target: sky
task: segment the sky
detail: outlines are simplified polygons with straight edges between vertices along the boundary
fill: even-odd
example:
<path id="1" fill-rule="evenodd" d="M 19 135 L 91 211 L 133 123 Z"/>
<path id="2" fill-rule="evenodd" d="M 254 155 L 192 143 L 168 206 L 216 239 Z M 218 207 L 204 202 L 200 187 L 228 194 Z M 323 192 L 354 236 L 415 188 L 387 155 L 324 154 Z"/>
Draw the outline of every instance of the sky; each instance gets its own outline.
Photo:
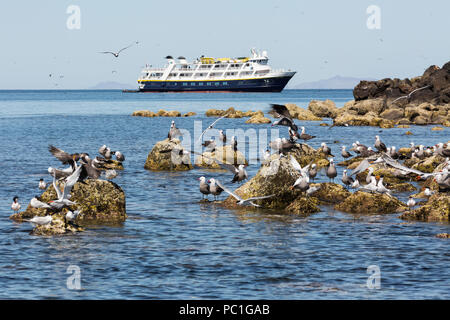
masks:
<path id="1" fill-rule="evenodd" d="M 85 89 L 102 82 L 111 81 L 135 85 L 141 69 L 146 63 L 156 66 L 164 66 L 166 55 L 184 56 L 191 60 L 201 56 L 226 57 L 249 56 L 251 47 L 268 51 L 271 67 L 298 71 L 291 84 L 327 79 L 336 75 L 364 78 L 409 77 L 420 76 L 427 67 L 434 64 L 440 66 L 450 60 L 450 43 L 447 39 L 450 31 L 450 1 L 442 0 L 417 1 L 413 0 L 329 0 L 302 1 L 298 0 L 221 1 L 173 0 L 169 1 L 139 0 L 117 1 L 95 0 L 50 0 L 30 1 L 17 0 L 0 2 L 0 89 Z M 73 15 L 66 11 L 71 4 L 80 8 L 80 29 L 68 29 L 67 20 Z M 98 53 L 102 51 L 116 51 L 136 41 L 140 43 L 126 50 L 118 58 Z M 369 6 L 379 7 L 379 19 L 373 20 L 374 11 L 366 12 Z M 366 23 L 372 21 L 370 29 Z"/>

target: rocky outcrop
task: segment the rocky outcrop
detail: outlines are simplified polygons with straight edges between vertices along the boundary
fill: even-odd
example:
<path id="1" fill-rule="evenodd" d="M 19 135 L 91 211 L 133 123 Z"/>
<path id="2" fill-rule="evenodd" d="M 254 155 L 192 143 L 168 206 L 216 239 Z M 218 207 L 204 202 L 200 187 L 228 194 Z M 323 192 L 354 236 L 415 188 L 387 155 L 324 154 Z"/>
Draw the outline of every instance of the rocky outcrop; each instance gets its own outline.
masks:
<path id="1" fill-rule="evenodd" d="M 134 111 L 131 116 L 150 117 L 180 117 L 181 113 L 178 111 L 168 111 L 161 109 L 156 113 L 152 111 L 148 110 L 142 110 Z M 188 116 L 193 114 L 188 113 L 183 116 Z"/>
<path id="2" fill-rule="evenodd" d="M 182 171 L 189 170 L 193 168 L 191 164 L 190 153 L 185 153 L 180 141 L 181 140 L 175 139 L 169 140 L 168 138 L 164 140 L 157 142 L 153 148 L 148 155 L 144 167 L 146 169 L 156 171 Z"/>
<path id="3" fill-rule="evenodd" d="M 197 113 L 193 112 L 188 112 L 184 114 L 183 113 L 183 117 L 189 117 L 197 115 Z"/>
<path id="4" fill-rule="evenodd" d="M 243 165 L 248 165 L 248 162 L 243 154 L 239 150 L 235 151 L 233 149 L 229 144 L 224 146 L 219 146 L 215 148 L 214 152 L 203 152 L 202 156 L 198 156 L 195 160 L 195 165 L 199 167 L 211 169 L 221 169 L 220 165 L 216 162 L 210 159 L 216 159 L 224 163 L 236 165 L 245 164 Z"/>
<path id="5" fill-rule="evenodd" d="M 431 196 L 425 204 L 416 209 L 405 212 L 400 218 L 408 220 L 434 221 L 450 222 L 450 192 L 446 193 L 437 193 Z"/>
<path id="6" fill-rule="evenodd" d="M 119 161 L 111 159 L 112 160 L 108 160 L 104 163 L 102 165 L 103 167 L 99 169 L 101 170 L 113 170 L 111 169 L 118 170 L 124 170 L 123 163 Z"/>
<path id="7" fill-rule="evenodd" d="M 324 101 L 315 100 L 311 100 L 308 106 L 308 110 L 312 112 L 315 116 L 320 117 L 330 118 L 334 118 L 337 116 L 338 110 L 334 102 L 328 99 Z"/>
<path id="8" fill-rule="evenodd" d="M 251 117 L 262 113 L 262 111 L 255 111 L 257 112 L 251 111 L 245 111 L 236 110 L 235 108 L 231 107 L 226 110 L 216 109 L 210 109 L 206 111 L 205 115 L 209 117 L 221 117 L 225 115 L 226 118 L 234 118 Z"/>
<path id="9" fill-rule="evenodd" d="M 118 185 L 110 181 L 95 179 L 88 179 L 83 182 L 77 182 L 74 186 L 71 192 L 71 196 L 70 200 L 77 204 L 69 208 L 72 210 L 80 210 L 81 212 L 76 221 L 78 223 L 85 223 L 89 222 L 100 223 L 116 223 L 125 221 L 127 217 L 125 203 L 126 205 L 125 193 Z M 14 214 L 9 218 L 18 221 L 25 219 L 29 219 L 35 216 L 44 216 L 49 213 L 56 214 L 46 209 L 37 209 L 28 205 L 25 211 Z M 57 199 L 56 192 L 52 184 L 47 189 L 40 197 L 42 202 L 47 202 Z M 68 209 L 64 209 L 55 213 L 64 217 Z M 59 183 L 58 187 L 63 187 Z"/>
<path id="10" fill-rule="evenodd" d="M 343 201 L 333 207 L 337 210 L 349 213 L 360 214 L 384 214 L 404 211 L 406 207 L 401 201 L 394 197 L 389 196 L 385 194 L 375 193 L 370 193 L 358 191 L 351 195 Z"/>
<path id="11" fill-rule="evenodd" d="M 59 235 L 70 234 L 78 232 L 81 232 L 85 230 L 84 228 L 76 224 L 72 223 L 66 223 L 64 219 L 64 214 L 57 214 L 52 216 L 53 218 L 52 222 L 48 225 L 44 226 L 37 226 L 31 231 L 30 235 L 48 236 Z"/>
<path id="12" fill-rule="evenodd" d="M 304 109 L 294 104 L 288 103 L 285 105 L 289 111 L 291 116 L 295 119 L 306 121 L 320 121 L 323 119 L 315 115 L 309 110 Z"/>
<path id="13" fill-rule="evenodd" d="M 262 111 L 260 112 L 258 112 L 245 122 L 245 123 L 252 124 L 266 124 L 271 123 L 271 120 L 268 118 L 264 117 L 264 115 Z"/>
<path id="14" fill-rule="evenodd" d="M 405 125 L 450 124 L 450 61 L 441 68 L 434 66 L 427 69 L 422 76 L 410 79 L 384 79 L 376 81 L 362 81 L 353 89 L 354 100 L 347 102 L 343 107 L 339 109 L 334 117 L 334 124 L 338 126 L 346 125 L 365 126 L 379 126 L 383 128 L 391 128 L 395 125 Z"/>

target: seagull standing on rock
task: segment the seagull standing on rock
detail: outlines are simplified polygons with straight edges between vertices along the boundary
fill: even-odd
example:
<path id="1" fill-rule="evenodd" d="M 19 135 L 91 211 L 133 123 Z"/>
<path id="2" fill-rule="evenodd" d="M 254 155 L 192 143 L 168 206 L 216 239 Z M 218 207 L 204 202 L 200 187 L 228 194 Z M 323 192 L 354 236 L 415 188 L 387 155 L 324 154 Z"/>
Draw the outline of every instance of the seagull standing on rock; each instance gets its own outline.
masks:
<path id="1" fill-rule="evenodd" d="M 210 183 L 209 187 L 210 193 L 214 196 L 214 200 L 218 200 L 215 198 L 220 195 L 224 190 L 218 185 L 218 181 L 217 181 L 213 178 L 211 178 L 208 182 Z"/>
<path id="2" fill-rule="evenodd" d="M 52 216 L 48 215 L 47 215 L 43 217 L 41 216 L 36 216 L 29 220 L 23 220 L 29 222 L 35 227 L 39 225 L 39 226 L 50 225 L 53 219 Z"/>
<path id="3" fill-rule="evenodd" d="M 380 152 L 386 152 L 387 150 L 386 145 L 382 142 L 381 141 L 379 136 L 377 134 L 375 137 L 375 143 L 374 145 L 376 149 Z"/>
<path id="4" fill-rule="evenodd" d="M 326 174 L 331 181 L 334 182 L 334 179 L 337 175 L 337 171 L 335 166 L 334 163 L 333 159 L 330 159 L 330 162 L 328 167 L 326 171 Z"/>
<path id="5" fill-rule="evenodd" d="M 208 183 L 206 182 L 206 178 L 203 176 L 199 178 L 200 183 L 199 185 L 199 189 L 202 194 L 202 198 L 203 200 L 206 194 L 206 196 L 208 195 L 212 192 L 210 192 L 210 187 Z"/>
<path id="6" fill-rule="evenodd" d="M 45 190 L 47 185 L 46 184 L 44 180 L 44 179 L 41 178 L 39 182 L 39 189 L 44 190 Z"/>
<path id="7" fill-rule="evenodd" d="M 341 155 L 345 158 L 353 157 L 352 156 L 352 154 L 347 151 L 346 150 L 346 146 L 342 146 L 341 148 L 342 150 Z"/>
<path id="8" fill-rule="evenodd" d="M 416 203 L 412 196 L 409 196 L 409 200 L 407 202 L 407 206 L 408 206 L 410 210 L 416 205 Z"/>
<path id="9" fill-rule="evenodd" d="M 347 188 L 352 185 L 356 181 L 353 178 L 347 175 L 347 170 L 345 170 L 347 169 L 343 170 L 342 181 Z"/>

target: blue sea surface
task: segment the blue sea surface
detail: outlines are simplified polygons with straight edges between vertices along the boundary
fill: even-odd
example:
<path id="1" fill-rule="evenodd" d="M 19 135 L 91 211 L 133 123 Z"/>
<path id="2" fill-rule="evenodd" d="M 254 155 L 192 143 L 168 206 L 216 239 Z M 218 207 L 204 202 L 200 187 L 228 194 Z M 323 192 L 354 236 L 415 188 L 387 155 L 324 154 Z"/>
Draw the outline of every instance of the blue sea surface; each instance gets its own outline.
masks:
<path id="1" fill-rule="evenodd" d="M 148 153 L 156 142 L 165 138 L 171 121 L 175 120 L 178 127 L 193 131 L 195 121 L 201 121 L 203 129 L 215 119 L 203 116 L 206 109 L 234 107 L 239 110 L 269 110 L 269 103 L 294 103 L 305 108 L 312 99 L 332 99 L 339 107 L 353 98 L 351 90 L 286 90 L 281 93 L 123 93 L 119 91 L 0 91 L 0 213 L 0 299 L 446 299 L 450 299 L 449 240 L 436 238 L 436 234 L 450 231 L 450 224 L 402 221 L 398 214 L 378 215 L 355 215 L 336 211 L 330 206 L 321 206 L 321 212 L 306 217 L 262 210 L 230 210 L 213 203 L 199 203 L 198 177 L 217 178 L 232 188 L 230 173 L 199 169 L 184 172 L 151 172 L 143 168 Z M 49 143 L 69 152 L 87 152 L 94 156 L 101 145 L 106 144 L 126 154 L 125 169 L 114 181 L 125 190 L 128 219 L 124 224 L 91 226 L 85 232 L 72 235 L 47 237 L 29 235 L 33 227 L 28 223 L 16 223 L 10 220 L 12 198 L 18 194 L 23 210 L 33 196 L 40 193 L 37 183 L 41 177 L 50 182 L 47 167 L 61 165 L 47 150 Z M 432 132 L 429 126 L 412 126 L 408 129 L 383 129 L 372 127 L 322 127 L 318 122 L 296 121 L 318 137 L 308 142 L 315 149 L 324 141 L 331 147 L 337 162 L 341 161 L 340 145 L 349 145 L 356 140 L 372 146 L 377 133 L 387 145 L 405 146 L 412 142 L 427 145 L 449 140 L 450 128 Z M 196 111 L 198 115 L 188 118 L 146 118 L 129 116 L 134 110 L 160 110 Z M 244 124 L 244 119 L 222 119 L 215 127 L 225 129 L 241 129 L 270 130 L 270 125 Z M 81 290 L 68 289 L 67 282 L 72 273 L 66 271 L 71 264 L 80 267 Z M 368 289 L 367 282 L 371 274 L 367 268 L 373 265 L 378 266 L 380 273 L 380 289 Z M 250 177 L 257 172 L 259 165 L 253 163 L 248 169 Z M 395 194 L 403 201 L 407 201 L 408 193 Z M 247 154 L 250 150 L 248 144 L 239 148 Z M 287 135 L 287 128 L 280 128 L 281 136 Z M 406 130 L 413 131 L 412 137 L 405 135 Z M 328 181 L 321 173 L 318 181 Z M 343 167 L 338 167 L 339 177 Z"/>

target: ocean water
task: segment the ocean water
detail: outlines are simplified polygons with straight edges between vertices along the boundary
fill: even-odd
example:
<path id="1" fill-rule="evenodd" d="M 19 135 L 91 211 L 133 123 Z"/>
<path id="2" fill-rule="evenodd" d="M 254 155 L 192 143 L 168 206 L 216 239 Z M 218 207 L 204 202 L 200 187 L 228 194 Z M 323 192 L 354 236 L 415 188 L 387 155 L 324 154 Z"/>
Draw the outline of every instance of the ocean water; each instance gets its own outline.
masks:
<path id="1" fill-rule="evenodd" d="M 306 217 L 262 210 L 228 210 L 218 205 L 199 203 L 198 176 L 216 177 L 229 185 L 230 173 L 198 169 L 185 172 L 150 172 L 143 168 L 148 153 L 156 142 L 165 138 L 172 118 L 142 118 L 129 116 L 138 109 L 196 111 L 199 115 L 189 118 L 175 118 L 177 126 L 194 132 L 194 123 L 201 120 L 203 129 L 214 119 L 204 117 L 204 111 L 210 108 L 227 108 L 232 106 L 240 110 L 268 110 L 268 103 L 295 103 L 305 108 L 311 99 L 332 99 L 339 107 L 352 98 L 352 90 L 286 90 L 281 93 L 187 93 L 138 94 L 115 91 L 0 91 L 0 248 L 0 299 L 335 299 L 450 299 L 449 240 L 434 238 L 437 233 L 450 232 L 450 224 L 438 223 L 408 222 L 399 219 L 398 214 L 380 215 L 354 215 L 336 211 L 324 205 L 321 212 Z M 18 194 L 23 209 L 35 194 L 39 194 L 38 183 L 40 178 L 51 180 L 46 171 L 49 166 L 61 166 L 46 149 L 50 143 L 70 152 L 88 152 L 93 156 L 104 143 L 126 155 L 125 168 L 114 181 L 125 190 L 128 219 L 123 224 L 108 226 L 91 226 L 85 232 L 69 236 L 39 237 L 30 235 L 31 225 L 27 223 L 15 223 L 9 219 L 12 198 Z M 319 136 L 308 143 L 316 148 L 324 141 L 331 147 L 337 162 L 342 161 L 339 150 L 342 144 L 349 146 L 356 140 L 371 146 L 377 133 L 387 145 L 404 146 L 411 142 L 427 145 L 449 140 L 450 130 L 431 131 L 429 127 L 412 127 L 408 129 L 385 129 L 366 127 L 336 127 L 330 130 L 316 122 L 296 122 L 306 127 L 308 133 Z M 245 119 L 224 119 L 215 127 L 226 129 L 270 129 L 270 125 L 244 125 Z M 67 287 L 68 269 L 72 265 L 80 267 L 81 291 Z M 367 268 L 374 265 L 380 269 L 380 288 L 369 289 L 367 283 L 370 273 Z M 259 165 L 253 164 L 248 169 L 250 176 L 257 172 Z M 404 202 L 408 193 L 396 194 Z M 241 148 L 247 155 L 250 151 L 247 145 Z M 287 135 L 285 128 L 280 128 L 280 135 Z M 407 130 L 413 131 L 412 137 L 404 135 Z M 318 181 L 327 181 L 322 173 Z M 337 167 L 340 176 L 343 167 Z"/>

